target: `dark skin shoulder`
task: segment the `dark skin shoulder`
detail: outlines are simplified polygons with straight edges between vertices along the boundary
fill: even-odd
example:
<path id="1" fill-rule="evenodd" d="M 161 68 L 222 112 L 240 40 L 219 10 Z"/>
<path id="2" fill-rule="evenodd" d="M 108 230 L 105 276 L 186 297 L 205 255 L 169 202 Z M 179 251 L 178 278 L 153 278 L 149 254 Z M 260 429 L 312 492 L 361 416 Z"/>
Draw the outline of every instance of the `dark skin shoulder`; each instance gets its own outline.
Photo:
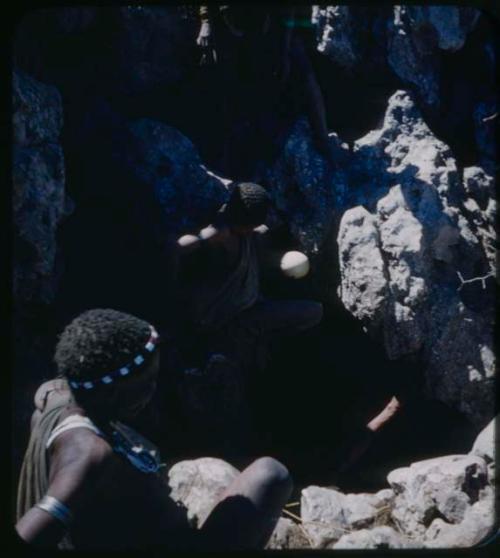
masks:
<path id="1" fill-rule="evenodd" d="M 67 506 L 73 514 L 77 515 L 95 489 L 98 480 L 113 460 L 113 452 L 108 443 L 86 428 L 79 428 L 62 433 L 54 442 L 50 452 L 49 487 L 46 494 L 52 496 Z M 21 537 L 29 543 L 48 545 L 56 544 L 64 534 L 65 528 L 60 521 L 47 512 L 36 507 L 32 507 L 16 524 L 16 529 Z"/>

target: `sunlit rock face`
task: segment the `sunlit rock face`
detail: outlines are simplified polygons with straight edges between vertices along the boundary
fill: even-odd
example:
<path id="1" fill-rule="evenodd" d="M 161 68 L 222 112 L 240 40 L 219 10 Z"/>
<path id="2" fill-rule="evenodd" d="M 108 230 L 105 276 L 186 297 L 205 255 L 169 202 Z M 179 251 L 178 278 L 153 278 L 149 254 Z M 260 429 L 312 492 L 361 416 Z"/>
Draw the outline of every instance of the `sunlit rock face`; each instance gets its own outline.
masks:
<path id="1" fill-rule="evenodd" d="M 422 354 L 429 394 L 458 409 L 480 426 L 491 418 L 493 411 L 493 381 L 495 362 L 493 353 L 495 232 L 496 202 L 493 189 L 493 178 L 479 167 L 460 168 L 449 146 L 437 138 L 426 123 L 412 94 L 399 90 L 390 98 L 382 125 L 355 142 L 351 152 L 332 134 L 332 151 L 339 166 L 329 175 L 323 160 L 314 152 L 306 123 L 299 123 L 290 137 L 282 156 L 270 172 L 271 192 L 278 208 L 284 213 L 293 233 L 305 251 L 314 257 L 321 249 L 325 254 L 336 243 L 340 275 L 337 295 L 350 313 L 364 324 L 368 331 L 379 337 L 391 359 L 414 354 Z"/>
<path id="2" fill-rule="evenodd" d="M 422 101 L 431 106 L 440 104 L 440 83 L 441 61 L 439 53 L 443 51 L 455 52 L 463 47 L 469 34 L 476 26 L 480 12 L 472 8 L 445 6 L 395 6 L 384 9 L 377 5 L 377 9 L 357 6 L 321 5 L 314 6 L 312 19 L 316 26 L 318 37 L 318 50 L 327 56 L 335 63 L 344 68 L 353 69 L 363 64 L 374 67 L 387 65 L 400 79 L 416 88 Z"/>

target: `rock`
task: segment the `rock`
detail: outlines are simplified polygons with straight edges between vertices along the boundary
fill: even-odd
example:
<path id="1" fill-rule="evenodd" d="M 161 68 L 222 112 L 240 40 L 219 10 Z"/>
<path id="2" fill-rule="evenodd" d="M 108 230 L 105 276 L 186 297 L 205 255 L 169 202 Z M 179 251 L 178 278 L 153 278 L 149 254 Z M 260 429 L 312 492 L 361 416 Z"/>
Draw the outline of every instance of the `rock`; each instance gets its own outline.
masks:
<path id="1" fill-rule="evenodd" d="M 480 11 L 473 8 L 464 8 L 449 6 L 408 6 L 408 12 L 411 25 L 413 31 L 417 31 L 427 28 L 427 35 L 424 36 L 429 38 L 436 47 L 443 50 L 455 51 L 461 49 L 464 45 L 468 34 L 474 29 L 480 16 Z"/>
<path id="2" fill-rule="evenodd" d="M 221 494 L 238 475 L 240 471 L 221 459 L 206 457 L 194 460 L 181 461 L 173 466 L 168 473 L 168 483 L 171 489 L 170 497 L 176 502 L 180 503 L 187 508 L 187 515 L 188 519 L 194 527 L 201 527 L 218 500 Z"/>
<path id="3" fill-rule="evenodd" d="M 343 67 L 352 67 L 360 61 L 359 45 L 357 39 L 355 30 L 357 22 L 354 21 L 351 13 L 352 8 L 348 6 L 313 6 L 312 20 L 318 28 L 318 41 L 317 48 L 319 52 L 326 55 Z"/>
<path id="4" fill-rule="evenodd" d="M 498 167 L 496 132 L 498 126 L 499 110 L 500 109 L 498 99 L 486 99 L 478 102 L 473 111 L 473 117 L 475 128 L 475 135 L 476 143 L 480 156 L 480 164 L 488 173 L 493 174 Z"/>
<path id="5" fill-rule="evenodd" d="M 358 206 L 346 211 L 341 219 L 338 236 L 340 273 L 343 280 L 339 289 L 339 295 L 345 307 L 359 320 L 375 323 L 381 318 L 387 294 L 388 284 L 385 265 L 380 248 L 380 237 L 375 218 L 363 206 Z"/>
<path id="6" fill-rule="evenodd" d="M 267 175 L 269 190 L 280 215 L 289 224 L 291 232 L 311 261 L 311 278 L 316 281 L 325 299 L 335 304 L 338 296 L 349 312 L 363 323 L 369 333 L 382 342 L 389 357 L 395 359 L 421 353 L 427 394 L 462 412 L 480 428 L 493 417 L 493 383 L 495 369 L 493 356 L 494 282 L 491 267 L 496 258 L 495 198 L 492 194 L 493 178 L 480 167 L 466 167 L 462 177 L 452 150 L 434 135 L 418 109 L 414 96 L 404 91 L 398 91 L 389 99 L 382 125 L 355 142 L 351 153 L 335 134 L 330 134 L 332 154 L 338 163 L 338 169 L 328 174 L 322 158 L 315 152 L 306 121 L 297 122 L 280 157 Z M 337 256 L 341 280 L 335 271 Z"/>
<path id="7" fill-rule="evenodd" d="M 384 548 L 418 548 L 419 544 L 409 540 L 389 526 L 380 526 L 372 529 L 364 529 L 351 533 L 342 536 L 332 548 L 339 549 Z"/>
<path id="8" fill-rule="evenodd" d="M 304 528 L 311 539 L 314 548 L 332 548 L 334 543 L 346 533 L 351 531 L 373 526 L 377 522 L 388 516 L 388 501 L 391 497 L 390 492 L 386 492 L 374 494 L 344 494 L 336 490 L 313 486 L 302 490 L 301 503 L 301 516 Z"/>
<path id="9" fill-rule="evenodd" d="M 178 82 L 192 64 L 193 52 L 196 48 L 196 36 L 192 21 L 183 17 L 182 10 L 177 6 L 121 6 L 116 13 L 117 39 L 115 46 L 118 68 L 118 73 L 122 88 L 131 93 L 145 92 L 159 86 L 167 87 Z"/>
<path id="10" fill-rule="evenodd" d="M 341 142 L 335 134 L 330 134 L 331 149 L 334 157 L 338 164 L 338 169 L 333 174 L 329 173 L 326 162 L 314 148 L 308 123 L 304 120 L 299 120 L 292 130 L 281 155 L 264 177 L 274 203 L 280 215 L 285 216 L 293 234 L 303 250 L 309 257 L 317 254 L 325 239 L 333 220 L 333 212 L 347 192 L 347 175 L 344 169 L 348 154 L 348 146 Z"/>
<path id="11" fill-rule="evenodd" d="M 228 193 L 223 180 L 206 170 L 192 142 L 178 131 L 162 123 L 147 119 L 131 122 L 128 128 L 128 134 L 121 144 L 116 146 L 114 155 L 116 162 L 128 169 L 137 182 L 137 188 L 141 187 L 154 198 L 162 211 L 162 227 L 164 235 L 184 232 L 193 227 L 206 225 L 218 209 L 228 199 Z"/>
<path id="12" fill-rule="evenodd" d="M 23 73 L 15 72 L 13 78 L 13 126 L 14 134 L 13 157 L 13 193 L 12 202 L 14 229 L 14 252 L 13 291 L 17 302 L 41 302 L 47 304 L 53 300 L 56 288 L 55 267 L 57 249 L 56 234 L 59 223 L 71 210 L 71 202 L 65 194 L 65 173 L 63 152 L 58 140 L 62 125 L 62 111 L 60 95 L 56 89 L 36 81 Z"/>
<path id="13" fill-rule="evenodd" d="M 498 447 L 498 430 L 496 424 L 498 416 L 483 429 L 476 439 L 472 448 L 470 454 L 478 456 L 485 460 L 488 468 L 488 476 L 489 482 L 493 485 L 495 485 L 495 476 L 496 468 L 495 464 L 496 460 L 495 455 L 496 451 L 495 448 Z"/>
<path id="14" fill-rule="evenodd" d="M 423 535 L 434 519 L 440 518 L 449 523 L 457 524 L 463 520 L 470 507 L 480 500 L 487 485 L 487 468 L 483 459 L 476 456 L 457 455 L 436 458 L 414 463 L 407 467 L 394 470 L 386 478 L 396 494 L 391 516 L 400 530 L 407 535 L 419 537 Z"/>
<path id="15" fill-rule="evenodd" d="M 339 66 L 357 72 L 368 73 L 373 71 L 384 72 L 386 65 L 387 19 L 391 14 L 391 8 L 380 6 L 373 7 L 363 6 L 313 5 L 312 10 L 312 22 L 316 25 L 317 35 L 317 50 L 326 56 Z"/>
<path id="16" fill-rule="evenodd" d="M 495 511 L 493 490 L 489 489 L 483 497 L 466 511 L 463 521 L 458 524 L 451 524 L 444 521 L 440 518 L 435 519 L 425 533 L 424 542 L 424 547 L 429 548 L 447 548 L 470 547 L 484 541 L 488 536 L 493 534 L 495 530 Z"/>
<path id="17" fill-rule="evenodd" d="M 274 550 L 291 549 L 310 548 L 310 543 L 298 524 L 287 518 L 280 518 L 265 549 Z"/>
<path id="18" fill-rule="evenodd" d="M 39 82 L 19 71 L 14 71 L 12 80 L 13 134 L 14 144 L 19 147 L 32 146 L 38 146 L 44 143 L 58 143 L 63 123 L 63 117 L 61 99 L 59 92 L 56 88 Z"/>
<path id="19" fill-rule="evenodd" d="M 439 54 L 440 50 L 456 51 L 464 45 L 467 35 L 476 25 L 480 12 L 471 8 L 427 6 L 394 6 L 394 19 L 389 23 L 387 40 L 388 48 L 388 64 L 400 78 L 416 87 L 423 102 L 430 106 L 438 106 L 440 102 L 440 86 L 441 60 Z"/>
<path id="20" fill-rule="evenodd" d="M 493 352 L 493 336 L 492 319 L 487 313 L 481 314 L 468 308 L 462 302 L 450 307 L 443 322 L 441 332 L 435 325 L 436 337 L 431 347 L 426 372 L 426 389 L 429 394 L 454 407 L 465 415 L 480 428 L 490 420 L 494 413 L 495 397 L 494 389 L 495 379 L 495 356 Z M 475 294 L 482 288 L 477 286 Z"/>
<path id="21" fill-rule="evenodd" d="M 366 326 L 371 334 L 382 339 L 389 358 L 395 359 L 422 351 L 428 393 L 464 413 L 480 427 L 491 419 L 493 411 L 493 391 L 494 359 L 489 357 L 493 341 L 493 277 L 487 277 L 486 289 L 478 282 L 462 283 L 480 275 L 491 275 L 490 267 L 495 255 L 494 241 L 496 233 L 493 227 L 494 202 L 491 196 L 492 179 L 482 169 L 472 168 L 464 170 L 464 182 L 460 180 L 457 166 L 449 147 L 435 137 L 424 121 L 411 96 L 401 90 L 390 98 L 382 126 L 355 142 L 348 179 L 353 184 L 346 195 L 337 199 L 335 216 L 340 222 L 337 238 L 341 281 L 339 295 L 345 307 Z M 488 209 L 481 212 L 479 204 Z M 463 204 L 469 195 L 470 203 Z"/>
<path id="22" fill-rule="evenodd" d="M 464 187 L 466 195 L 463 201 L 464 214 L 471 230 L 481 243 L 488 262 L 490 272 L 495 276 L 496 265 L 498 254 L 496 246 L 496 224 L 497 204 L 495 192 L 495 183 L 493 177 L 486 173 L 485 170 L 479 167 L 468 167 L 463 170 Z"/>

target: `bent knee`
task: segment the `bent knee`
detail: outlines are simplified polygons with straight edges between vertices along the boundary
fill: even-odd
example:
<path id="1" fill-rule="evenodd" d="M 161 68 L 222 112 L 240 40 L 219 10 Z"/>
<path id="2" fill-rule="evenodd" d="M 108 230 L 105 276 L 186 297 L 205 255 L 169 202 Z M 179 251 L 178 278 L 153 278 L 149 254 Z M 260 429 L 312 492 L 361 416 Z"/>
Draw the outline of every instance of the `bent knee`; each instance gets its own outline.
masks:
<path id="1" fill-rule="evenodd" d="M 274 458 L 266 456 L 258 459 L 252 464 L 252 468 L 255 470 L 255 474 L 259 476 L 261 480 L 267 484 L 275 486 L 292 487 L 293 483 L 292 478 L 287 468 L 280 462 Z"/>
<path id="2" fill-rule="evenodd" d="M 323 316 L 323 304 L 320 302 L 312 301 L 308 301 L 307 307 L 307 311 L 305 313 L 305 320 L 308 328 L 313 327 L 319 324 Z"/>

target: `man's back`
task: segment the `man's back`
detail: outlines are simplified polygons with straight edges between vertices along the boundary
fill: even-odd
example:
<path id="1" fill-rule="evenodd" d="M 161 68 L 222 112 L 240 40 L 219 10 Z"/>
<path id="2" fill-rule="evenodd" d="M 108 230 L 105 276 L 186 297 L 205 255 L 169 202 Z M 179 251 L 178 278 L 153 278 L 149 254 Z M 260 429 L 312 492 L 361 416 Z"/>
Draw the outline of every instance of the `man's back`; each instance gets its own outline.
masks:
<path id="1" fill-rule="evenodd" d="M 88 428 L 79 427 L 62 432 L 56 437 L 47 452 L 49 467 L 48 483 L 52 491 L 68 493 L 68 503 L 73 512 L 74 519 L 68 531 L 70 544 L 76 549 L 106 549 L 143 548 L 148 545 L 163 544 L 175 548 L 188 528 L 186 514 L 168 497 L 168 484 L 159 474 L 145 473 L 134 467 L 125 457 L 114 452 L 109 441 Z M 81 414 L 68 406 L 60 415 L 58 424 L 68 417 Z"/>

